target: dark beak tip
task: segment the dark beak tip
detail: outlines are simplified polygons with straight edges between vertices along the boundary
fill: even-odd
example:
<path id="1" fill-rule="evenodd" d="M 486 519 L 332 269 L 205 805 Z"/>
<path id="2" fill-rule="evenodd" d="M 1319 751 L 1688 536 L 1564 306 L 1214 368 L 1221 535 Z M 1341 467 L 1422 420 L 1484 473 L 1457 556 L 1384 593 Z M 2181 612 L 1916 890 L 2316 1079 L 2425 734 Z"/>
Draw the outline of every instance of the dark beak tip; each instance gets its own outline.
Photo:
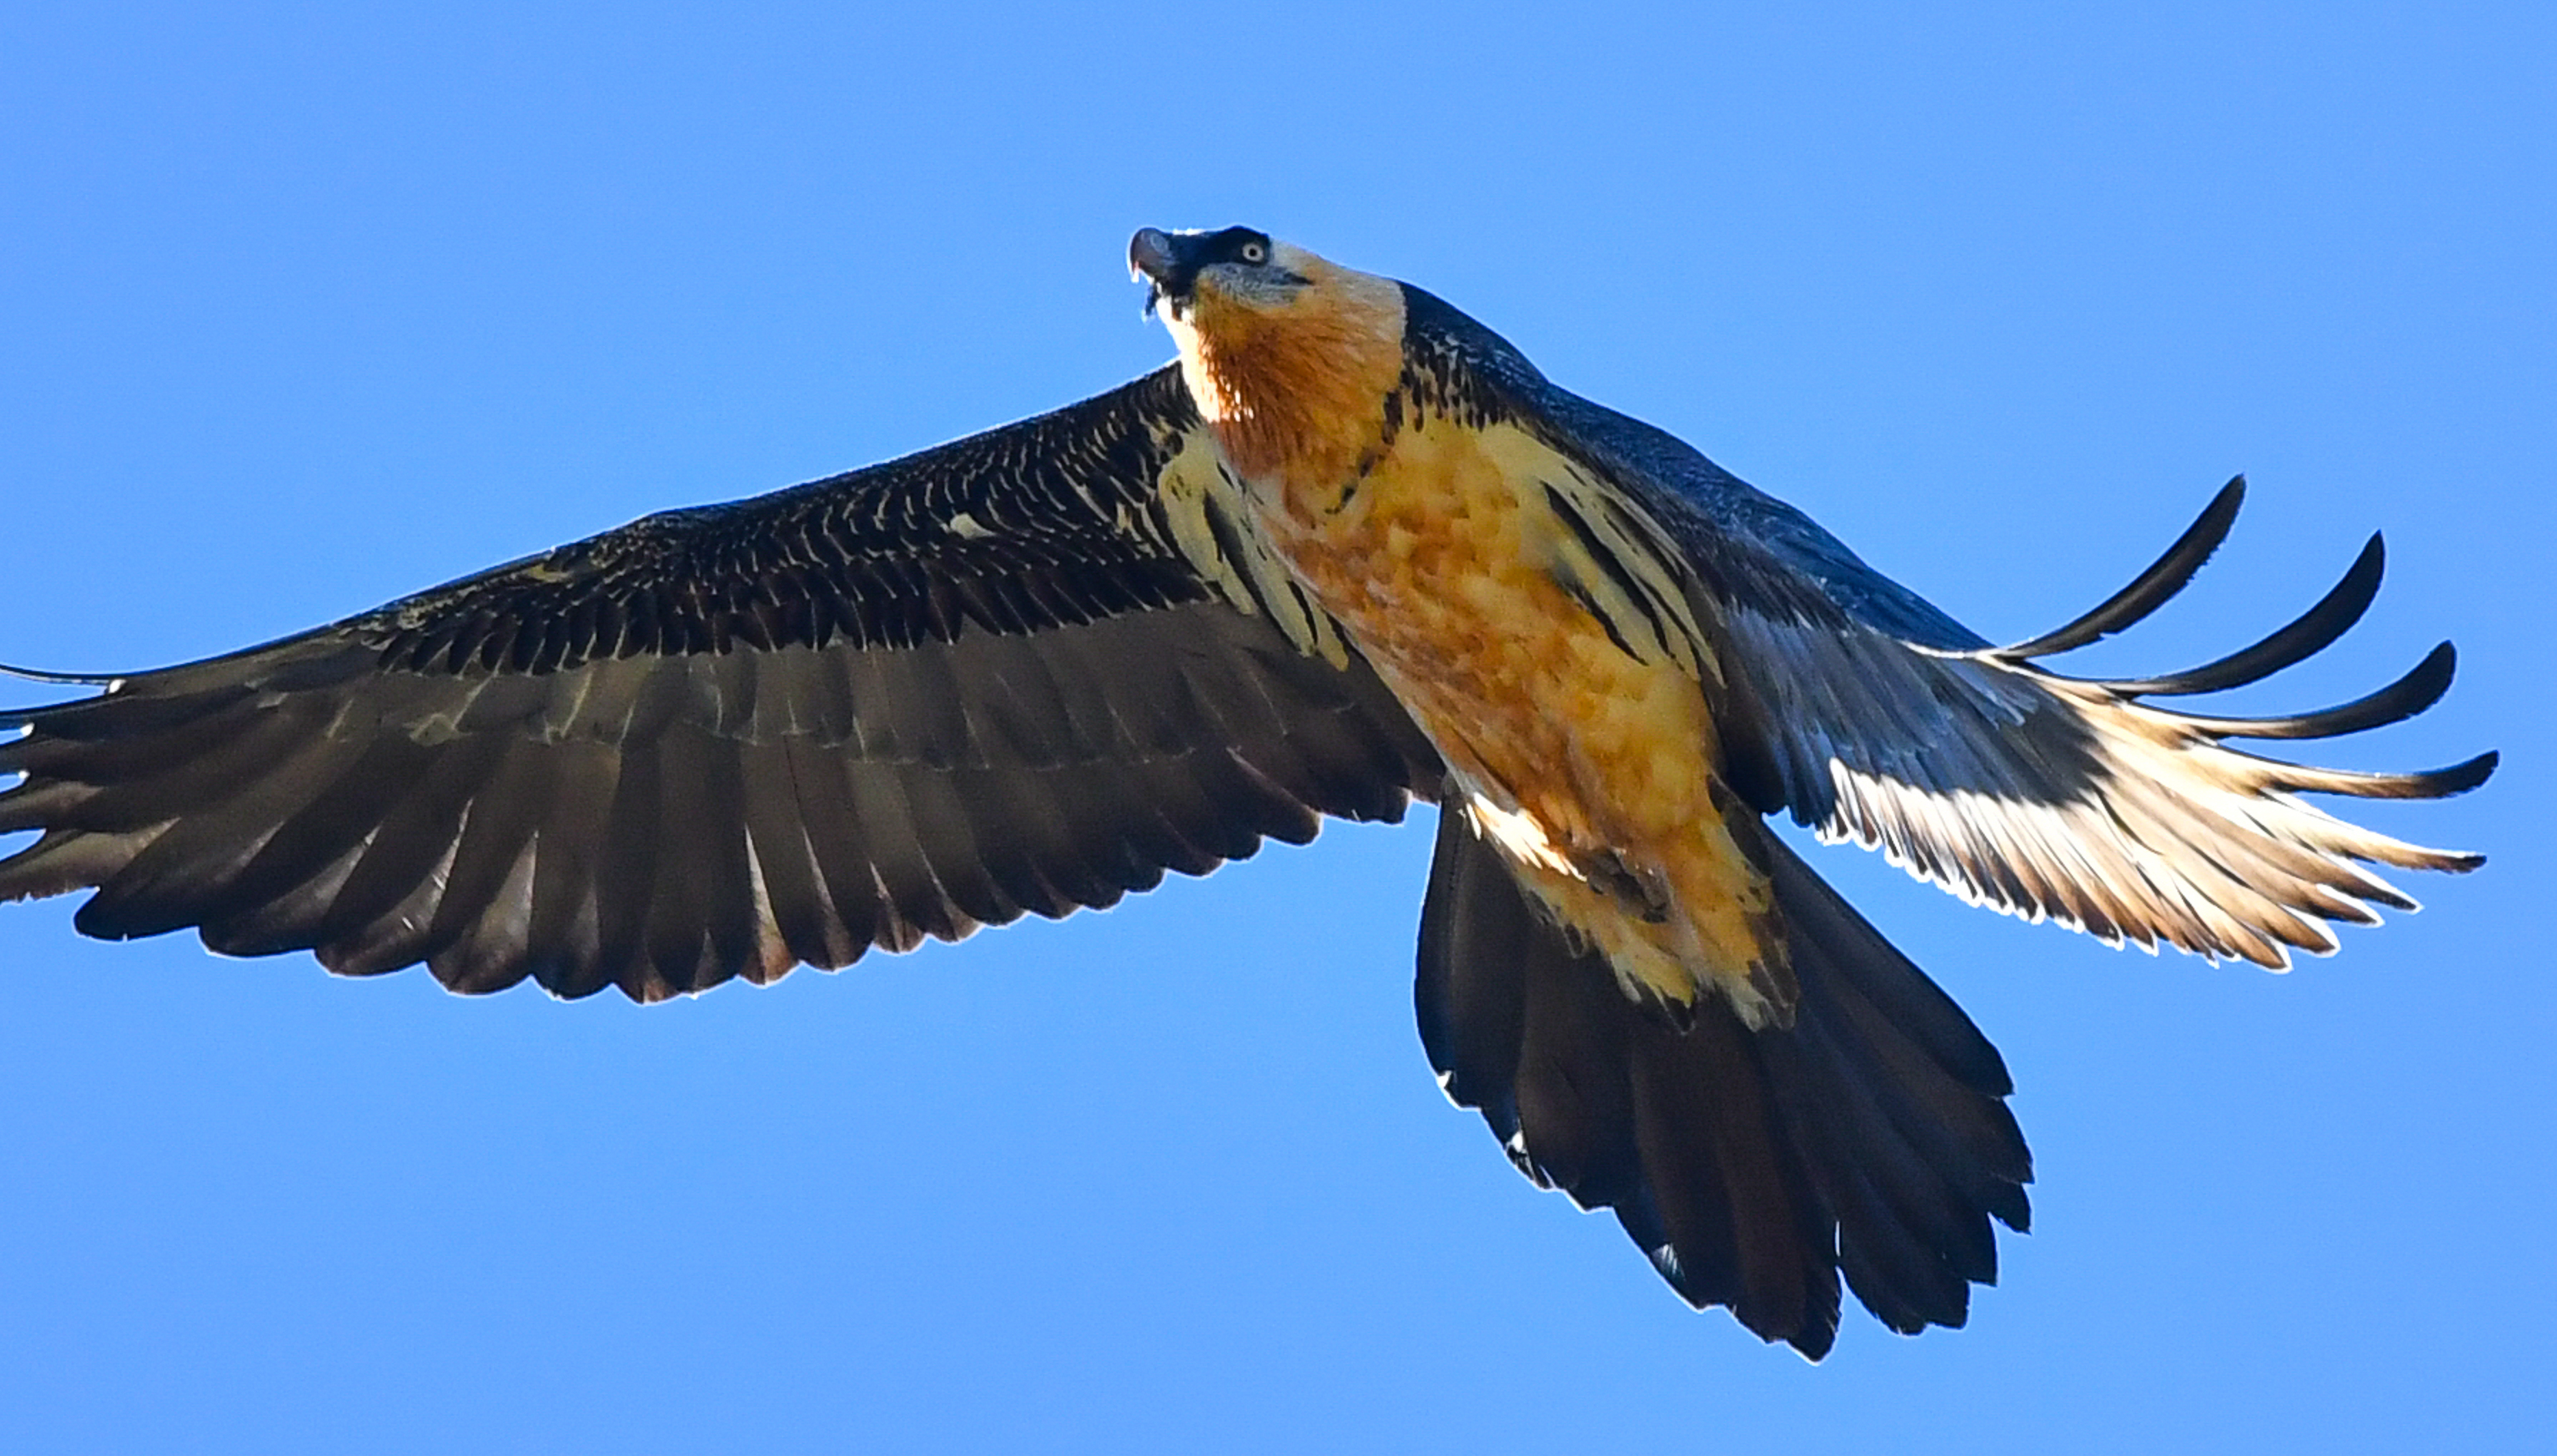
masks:
<path id="1" fill-rule="evenodd" d="M 1132 274 L 1159 283 L 1165 280 L 1174 266 L 1172 239 L 1160 229 L 1145 226 L 1136 232 L 1129 245 L 1129 261 Z"/>

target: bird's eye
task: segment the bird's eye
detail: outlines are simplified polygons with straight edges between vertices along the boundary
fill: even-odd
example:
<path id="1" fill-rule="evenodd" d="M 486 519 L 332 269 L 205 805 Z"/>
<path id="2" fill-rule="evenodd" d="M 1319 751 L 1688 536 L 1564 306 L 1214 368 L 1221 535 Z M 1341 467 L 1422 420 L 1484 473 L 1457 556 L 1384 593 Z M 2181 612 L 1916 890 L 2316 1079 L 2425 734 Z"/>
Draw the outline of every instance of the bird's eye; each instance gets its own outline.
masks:
<path id="1" fill-rule="evenodd" d="M 1269 250 L 1266 245 L 1258 241 L 1247 241 L 1239 248 L 1237 256 L 1246 264 L 1258 265 L 1268 262 Z"/>

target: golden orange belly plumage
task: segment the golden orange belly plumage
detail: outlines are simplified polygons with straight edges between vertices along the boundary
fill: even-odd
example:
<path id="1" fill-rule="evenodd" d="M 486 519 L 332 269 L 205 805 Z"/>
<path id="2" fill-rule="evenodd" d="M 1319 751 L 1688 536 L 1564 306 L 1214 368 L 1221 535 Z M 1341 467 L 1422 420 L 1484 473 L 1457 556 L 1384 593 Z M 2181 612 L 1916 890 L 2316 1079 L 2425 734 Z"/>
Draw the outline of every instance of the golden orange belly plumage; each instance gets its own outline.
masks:
<path id="1" fill-rule="evenodd" d="M 1720 987 L 1753 1022 L 1767 1014 L 1765 962 L 1782 956 L 1770 925 L 1768 883 L 1731 836 L 1716 778 L 1717 738 L 1695 671 L 1666 651 L 1638 657 L 1568 586 L 1572 535 L 1548 502 L 1547 482 L 1568 477 L 1570 465 L 1515 427 L 1463 428 L 1431 420 L 1404 430 L 1350 490 L 1264 485 L 1249 491 L 1259 527 L 1399 695 L 1469 794 L 1460 811 L 1508 856 L 1533 893 L 1605 955 L 1627 984 L 1683 1004 L 1702 987 Z"/>

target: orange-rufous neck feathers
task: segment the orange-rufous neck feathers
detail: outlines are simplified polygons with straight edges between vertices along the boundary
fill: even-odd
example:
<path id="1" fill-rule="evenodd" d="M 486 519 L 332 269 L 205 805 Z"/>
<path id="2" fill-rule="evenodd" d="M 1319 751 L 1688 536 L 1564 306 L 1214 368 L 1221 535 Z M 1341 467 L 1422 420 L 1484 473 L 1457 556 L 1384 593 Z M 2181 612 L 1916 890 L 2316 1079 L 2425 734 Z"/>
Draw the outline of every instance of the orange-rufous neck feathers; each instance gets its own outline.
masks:
<path id="1" fill-rule="evenodd" d="M 1382 439 L 1385 400 L 1400 384 L 1404 363 L 1405 308 L 1401 286 L 1391 280 L 1342 268 L 1303 250 L 1278 243 L 1277 260 L 1309 281 L 1283 300 L 1237 297 L 1203 279 L 1185 318 L 1170 324 L 1191 393 L 1233 465 L 1248 478 L 1317 489 L 1349 481 Z"/>

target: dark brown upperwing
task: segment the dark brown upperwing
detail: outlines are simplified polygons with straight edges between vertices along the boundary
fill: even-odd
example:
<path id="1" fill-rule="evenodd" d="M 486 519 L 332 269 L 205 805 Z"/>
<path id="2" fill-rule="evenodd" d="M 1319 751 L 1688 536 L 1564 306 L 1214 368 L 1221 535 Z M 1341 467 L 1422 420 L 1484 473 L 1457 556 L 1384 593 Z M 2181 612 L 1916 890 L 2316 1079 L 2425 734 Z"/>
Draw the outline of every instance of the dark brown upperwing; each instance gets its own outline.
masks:
<path id="1" fill-rule="evenodd" d="M 95 889 L 74 922 L 84 933 L 118 939 L 197 926 L 211 949 L 241 956 L 311 949 L 335 972 L 372 975 L 424 961 L 447 987 L 484 993 L 530 978 L 566 997 L 615 985 L 640 1000 L 855 960 L 873 944 L 898 951 L 1032 912 L 1053 917 L 1254 853 L 1263 838 L 1309 840 L 1323 815 L 1392 820 L 1437 780 L 1434 756 L 1382 684 L 1226 521 L 1214 455 L 1172 368 L 1072 407 L 877 466 L 731 505 L 671 512 L 263 648 L 111 682 L 99 697 L 0 716 L 27 735 L 1 746 L 0 830 L 42 833 L 0 867 L 0 900 Z"/>

